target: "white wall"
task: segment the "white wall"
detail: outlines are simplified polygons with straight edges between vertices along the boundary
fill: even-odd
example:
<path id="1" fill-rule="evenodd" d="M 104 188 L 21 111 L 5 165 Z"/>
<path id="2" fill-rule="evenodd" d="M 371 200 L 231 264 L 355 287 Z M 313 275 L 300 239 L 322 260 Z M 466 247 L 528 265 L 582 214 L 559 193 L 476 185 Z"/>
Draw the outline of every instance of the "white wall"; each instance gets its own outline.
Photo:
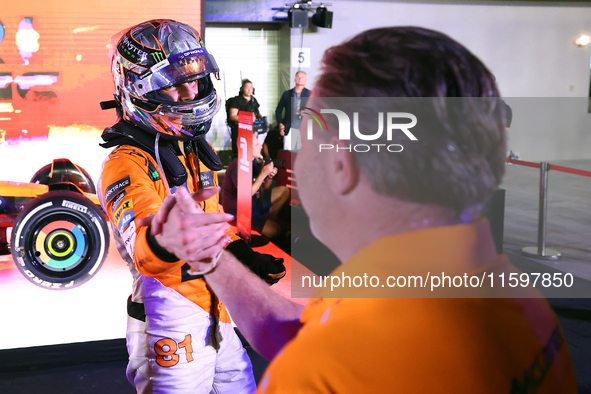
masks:
<path id="1" fill-rule="evenodd" d="M 502 95 L 507 98 L 516 97 L 587 97 L 589 90 L 590 47 L 577 47 L 573 41 L 583 33 L 591 34 L 591 7 L 482 5 L 418 3 L 375 1 L 334 1 L 328 9 L 334 12 L 332 29 L 310 28 L 305 31 L 304 46 L 311 49 L 311 67 L 303 70 L 308 73 L 309 87 L 313 87 L 322 54 L 327 48 L 370 28 L 389 26 L 412 25 L 434 29 L 449 35 L 464 45 L 483 61 L 496 76 Z M 560 105 L 560 113 L 552 117 L 546 112 L 538 114 L 545 120 L 531 125 L 530 120 L 537 113 L 520 98 L 520 107 L 529 108 L 525 113 L 514 107 L 514 122 L 510 132 L 509 148 L 515 151 L 519 151 L 523 159 L 534 161 L 591 158 L 591 117 L 583 100 L 577 105 Z M 292 47 L 300 47 L 300 29 L 292 29 Z M 551 107 L 545 102 L 544 111 Z M 296 69 L 292 69 L 292 80 Z"/>

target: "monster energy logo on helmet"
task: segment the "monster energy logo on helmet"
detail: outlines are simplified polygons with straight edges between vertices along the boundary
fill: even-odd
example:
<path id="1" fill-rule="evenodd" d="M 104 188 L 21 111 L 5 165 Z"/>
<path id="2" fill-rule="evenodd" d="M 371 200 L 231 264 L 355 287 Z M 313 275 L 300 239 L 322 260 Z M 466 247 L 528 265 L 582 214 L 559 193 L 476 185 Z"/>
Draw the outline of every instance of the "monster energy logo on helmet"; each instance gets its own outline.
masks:
<path id="1" fill-rule="evenodd" d="M 153 58 L 156 63 L 160 62 L 164 60 L 164 53 L 159 51 L 157 52 L 155 52 L 151 53 L 151 54 Z"/>
<path id="2" fill-rule="evenodd" d="M 136 64 L 140 63 L 146 59 L 147 53 L 143 49 L 136 45 L 133 41 L 129 39 L 130 32 L 128 32 L 124 38 L 120 42 L 117 49 L 121 56 L 132 63 Z"/>
<path id="3" fill-rule="evenodd" d="M 144 67 L 148 67 L 165 59 L 165 54 L 160 50 L 153 49 L 142 45 L 131 38 L 133 31 L 129 31 L 118 44 L 117 49 L 121 56 L 132 63 Z"/>

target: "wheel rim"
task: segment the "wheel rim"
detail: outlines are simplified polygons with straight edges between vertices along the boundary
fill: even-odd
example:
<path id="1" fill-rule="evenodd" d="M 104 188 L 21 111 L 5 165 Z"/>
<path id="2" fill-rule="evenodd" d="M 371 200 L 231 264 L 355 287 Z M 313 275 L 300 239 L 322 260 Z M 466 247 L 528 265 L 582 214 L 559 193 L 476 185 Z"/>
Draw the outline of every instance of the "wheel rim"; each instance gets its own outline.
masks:
<path id="1" fill-rule="evenodd" d="M 38 260 L 49 270 L 62 270 L 74 268 L 78 264 L 83 257 L 86 246 L 86 240 L 84 228 L 68 221 L 62 220 L 58 220 L 45 225 L 42 229 L 37 232 L 36 236 L 34 253 Z"/>
<path id="2" fill-rule="evenodd" d="M 63 272 L 61 273 L 70 272 L 86 260 L 89 247 L 87 240 L 88 229 L 85 228 L 84 224 L 71 217 L 67 221 L 58 217 L 62 215 L 51 215 L 39 225 L 38 230 L 33 233 L 30 241 L 32 246 L 31 253 L 31 257 L 39 269 L 46 270 L 56 273 Z"/>

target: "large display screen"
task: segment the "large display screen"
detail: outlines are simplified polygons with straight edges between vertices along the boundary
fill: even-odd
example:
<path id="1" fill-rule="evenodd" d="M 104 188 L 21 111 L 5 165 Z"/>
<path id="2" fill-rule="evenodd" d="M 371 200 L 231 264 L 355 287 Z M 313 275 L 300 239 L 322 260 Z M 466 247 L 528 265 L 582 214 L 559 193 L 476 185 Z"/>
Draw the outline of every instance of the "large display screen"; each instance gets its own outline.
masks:
<path id="1" fill-rule="evenodd" d="M 115 110 L 101 111 L 99 102 L 112 99 L 113 83 L 110 74 L 108 54 L 111 36 L 131 25 L 154 18 L 167 18 L 179 20 L 201 30 L 201 2 L 181 0 L 172 2 L 158 1 L 143 2 L 106 0 L 98 2 L 79 2 L 64 0 L 29 0 L 25 2 L 4 2 L 0 15 L 0 147 L 0 180 L 27 181 L 41 165 L 48 164 L 56 155 L 68 158 L 88 170 L 93 178 L 97 176 L 106 151 L 97 146 L 101 131 L 114 122 Z"/>
<path id="2" fill-rule="evenodd" d="M 57 158 L 67 158 L 86 170 L 96 184 L 102 163 L 109 151 L 98 146 L 102 130 L 115 122 L 115 110 L 102 111 L 99 103 L 113 98 L 113 83 L 110 74 L 108 54 L 111 36 L 129 26 L 155 18 L 167 18 L 182 21 L 201 31 L 202 5 L 200 0 L 154 1 L 125 1 L 107 0 L 82 2 L 67 0 L 4 1 L 0 11 L 0 181 L 28 182 L 37 171 Z M 29 282 L 17 269 L 11 255 L 0 255 L 0 312 L 3 322 L 0 328 L 0 349 L 16 348 L 118 338 L 124 337 L 126 319 L 125 304 L 131 289 L 131 275 L 111 242 L 107 259 L 95 277 L 80 287 L 59 291 L 44 289 Z"/>

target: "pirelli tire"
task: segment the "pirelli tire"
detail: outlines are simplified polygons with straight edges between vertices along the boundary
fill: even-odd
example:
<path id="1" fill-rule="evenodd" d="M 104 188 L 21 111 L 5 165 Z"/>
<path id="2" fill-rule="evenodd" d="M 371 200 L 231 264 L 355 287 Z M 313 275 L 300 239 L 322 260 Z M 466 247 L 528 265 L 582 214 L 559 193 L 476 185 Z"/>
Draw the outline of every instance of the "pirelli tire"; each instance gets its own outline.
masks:
<path id="1" fill-rule="evenodd" d="M 38 286 L 49 289 L 58 290 L 72 289 L 83 284 L 92 278 L 98 272 L 106 257 L 110 241 L 107 223 L 101 209 L 89 199 L 77 192 L 61 191 L 51 191 L 30 201 L 20 213 L 16 220 L 12 231 L 11 250 L 16 266 L 29 281 Z"/>

